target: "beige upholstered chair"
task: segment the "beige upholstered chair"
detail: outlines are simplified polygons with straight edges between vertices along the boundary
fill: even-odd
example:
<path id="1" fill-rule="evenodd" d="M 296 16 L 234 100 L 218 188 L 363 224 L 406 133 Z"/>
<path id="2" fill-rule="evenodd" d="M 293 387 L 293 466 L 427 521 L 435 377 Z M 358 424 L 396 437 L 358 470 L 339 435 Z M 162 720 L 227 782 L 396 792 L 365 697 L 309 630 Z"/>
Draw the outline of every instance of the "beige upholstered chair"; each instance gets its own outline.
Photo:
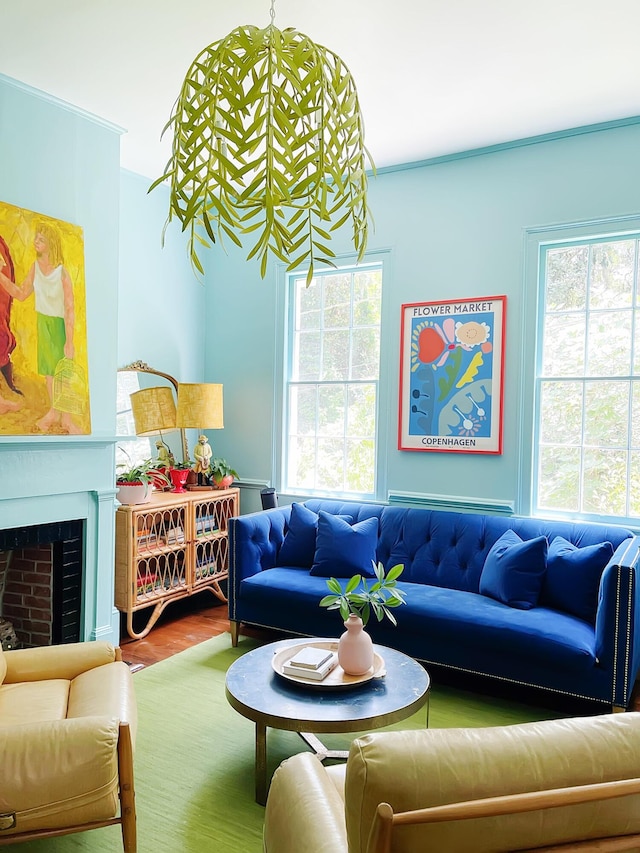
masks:
<path id="1" fill-rule="evenodd" d="M 136 825 L 133 778 L 133 747 L 137 722 L 135 698 L 130 670 L 121 659 L 120 650 L 105 642 L 89 642 L 2 652 L 0 648 L 0 846 L 34 838 L 65 834 L 121 823 L 125 853 L 136 853 Z"/>
<path id="2" fill-rule="evenodd" d="M 264 837 L 265 853 L 445 853 L 498 853 L 508 851 L 640 851 L 640 712 L 477 729 L 439 729 L 399 732 L 378 732 L 353 741 L 346 765 L 324 767 L 312 753 L 302 753 L 283 762 L 274 775 L 266 806 Z"/>

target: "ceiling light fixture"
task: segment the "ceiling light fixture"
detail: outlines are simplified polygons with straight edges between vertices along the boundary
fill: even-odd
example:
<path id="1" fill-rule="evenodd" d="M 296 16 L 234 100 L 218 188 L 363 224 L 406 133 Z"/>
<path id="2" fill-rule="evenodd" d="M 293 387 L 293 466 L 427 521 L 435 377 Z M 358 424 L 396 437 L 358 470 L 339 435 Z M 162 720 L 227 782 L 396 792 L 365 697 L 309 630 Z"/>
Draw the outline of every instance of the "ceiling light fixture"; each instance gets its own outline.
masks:
<path id="1" fill-rule="evenodd" d="M 264 30 L 252 25 L 240 26 L 202 51 L 192 63 L 165 129 L 173 132 L 172 153 L 163 175 L 152 184 L 150 190 L 168 180 L 170 184 L 169 222 L 175 216 L 188 233 L 191 262 L 199 274 L 204 272 L 199 250 L 227 237 L 242 248 L 241 236 L 254 234 L 257 238 L 246 259 L 260 259 L 260 275 L 265 278 L 269 253 L 287 264 L 287 270 L 308 266 L 307 285 L 311 281 L 316 263 L 334 265 L 335 254 L 329 245 L 333 232 L 350 221 L 354 248 L 361 260 L 366 248 L 369 213 L 366 200 L 367 180 L 365 158 L 374 167 L 364 143 L 364 127 L 354 80 L 340 57 L 291 27 L 281 31 L 275 27 L 275 0 L 271 0 L 271 22 Z"/>

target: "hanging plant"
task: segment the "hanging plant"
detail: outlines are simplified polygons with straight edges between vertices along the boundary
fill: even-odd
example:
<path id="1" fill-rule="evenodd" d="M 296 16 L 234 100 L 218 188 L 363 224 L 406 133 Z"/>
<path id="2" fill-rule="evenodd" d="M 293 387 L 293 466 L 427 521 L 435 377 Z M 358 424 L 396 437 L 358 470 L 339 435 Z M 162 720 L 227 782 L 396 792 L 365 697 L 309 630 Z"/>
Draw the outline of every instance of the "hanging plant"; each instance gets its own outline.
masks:
<path id="1" fill-rule="evenodd" d="M 317 263 L 333 265 L 335 254 L 329 246 L 333 232 L 350 220 L 353 244 L 361 260 L 366 249 L 368 218 L 365 157 L 373 164 L 363 141 L 363 124 L 354 80 L 339 56 L 294 29 L 279 30 L 272 24 L 263 30 L 251 25 L 237 27 L 229 35 L 205 48 L 192 63 L 163 134 L 170 129 L 173 134 L 172 153 L 163 175 L 155 181 L 149 190 L 168 180 L 170 184 L 169 222 L 175 216 L 189 236 L 189 253 L 195 269 L 204 273 L 198 250 L 226 237 L 242 248 L 242 236 L 251 234 L 255 240 L 246 259 L 259 258 L 261 277 L 265 276 L 269 252 L 285 263 L 289 270 L 308 264 L 307 285 Z"/>

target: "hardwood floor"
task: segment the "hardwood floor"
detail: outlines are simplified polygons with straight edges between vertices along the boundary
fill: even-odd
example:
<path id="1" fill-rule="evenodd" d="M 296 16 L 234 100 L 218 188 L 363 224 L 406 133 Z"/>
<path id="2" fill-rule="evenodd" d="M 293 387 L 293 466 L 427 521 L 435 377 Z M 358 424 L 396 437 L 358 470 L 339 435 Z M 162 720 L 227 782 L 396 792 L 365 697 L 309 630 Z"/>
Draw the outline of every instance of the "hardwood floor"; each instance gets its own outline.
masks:
<path id="1" fill-rule="evenodd" d="M 151 631 L 141 640 L 132 640 L 126 632 L 126 623 L 121 619 L 121 645 L 123 657 L 129 664 L 147 666 L 151 665 L 212 637 L 229 631 L 229 625 L 227 605 L 214 597 L 210 592 L 205 591 L 190 598 L 179 601 L 169 605 Z M 134 614 L 134 630 L 140 630 L 146 624 L 150 611 L 147 610 Z M 246 635 L 268 638 L 268 633 L 255 631 L 251 632 L 247 628 Z"/>

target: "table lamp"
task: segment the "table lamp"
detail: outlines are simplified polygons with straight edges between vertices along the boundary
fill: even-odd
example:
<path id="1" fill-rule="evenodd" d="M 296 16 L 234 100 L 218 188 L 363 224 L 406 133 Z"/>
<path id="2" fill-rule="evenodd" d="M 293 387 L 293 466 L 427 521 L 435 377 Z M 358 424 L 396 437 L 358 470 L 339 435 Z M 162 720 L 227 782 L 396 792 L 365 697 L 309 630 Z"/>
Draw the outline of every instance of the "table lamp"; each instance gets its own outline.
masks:
<path id="1" fill-rule="evenodd" d="M 173 463 L 173 457 L 162 437 L 162 431 L 176 430 L 176 408 L 173 391 L 168 387 L 157 386 L 139 390 L 130 395 L 131 405 L 134 420 L 136 435 L 141 436 L 159 435 L 161 444 L 164 452 L 158 447 L 159 464 L 170 468 Z"/>
<path id="2" fill-rule="evenodd" d="M 203 383 L 179 383 L 176 422 L 176 426 L 184 428 L 196 428 L 200 432 L 193 454 L 196 463 L 194 469 L 198 475 L 198 482 L 203 483 L 205 474 L 209 469 L 212 452 L 205 436 L 201 434 L 204 429 L 220 429 L 224 427 L 223 418 L 223 384 Z"/>

